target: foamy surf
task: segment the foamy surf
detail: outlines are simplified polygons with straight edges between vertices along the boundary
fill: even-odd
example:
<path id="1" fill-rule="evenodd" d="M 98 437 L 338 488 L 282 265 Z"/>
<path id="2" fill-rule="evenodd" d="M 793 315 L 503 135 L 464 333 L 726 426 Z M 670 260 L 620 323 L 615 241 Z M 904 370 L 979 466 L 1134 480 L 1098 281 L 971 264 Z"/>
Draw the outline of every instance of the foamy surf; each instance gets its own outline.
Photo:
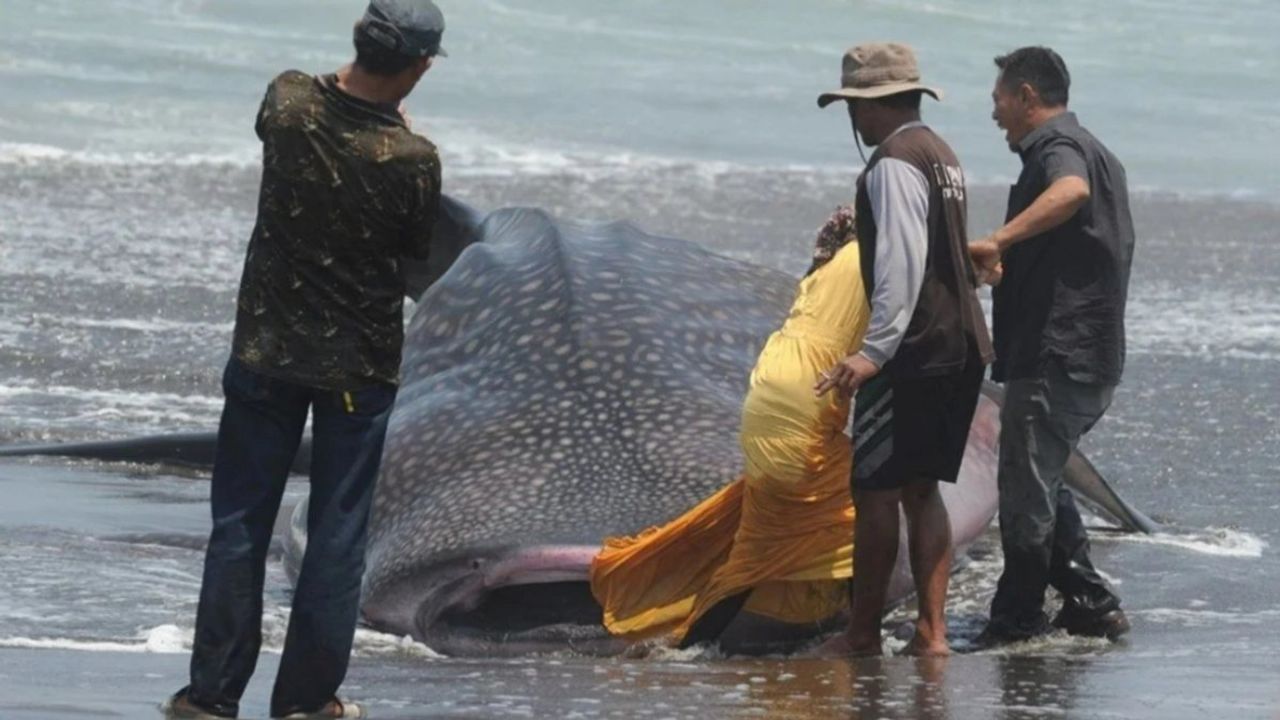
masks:
<path id="1" fill-rule="evenodd" d="M 364 628 L 358 628 L 355 637 L 354 651 L 357 656 L 376 656 L 397 655 L 429 659 L 437 659 L 445 657 L 424 644 L 415 640 L 410 636 L 399 636 L 380 632 Z"/>
<path id="2" fill-rule="evenodd" d="M 1153 608 L 1153 609 L 1130 611 L 1129 614 L 1158 624 L 1173 624 L 1188 627 L 1209 627 L 1223 625 L 1261 625 L 1275 623 L 1280 617 L 1280 609 L 1265 610 L 1254 612 L 1237 612 L 1196 608 L 1177 609 L 1173 608 Z"/>
<path id="3" fill-rule="evenodd" d="M 226 166 L 245 168 L 255 168 L 260 163 L 261 151 L 259 146 L 247 144 L 241 148 L 223 153 L 126 151 L 76 150 L 40 143 L 0 142 L 0 165 L 12 165 L 29 166 L 55 164 L 119 167 L 141 166 L 154 167 Z"/>
<path id="4" fill-rule="evenodd" d="M 1106 541 L 1167 546 L 1211 556 L 1246 558 L 1260 558 L 1269 546 L 1267 542 L 1259 537 L 1243 531 L 1227 528 L 1211 528 L 1200 531 L 1181 533 L 1158 533 L 1150 535 L 1136 534 L 1122 534 L 1105 536 Z"/>
<path id="5" fill-rule="evenodd" d="M 166 624 L 150 629 L 134 640 L 81 640 L 65 638 L 38 638 L 22 637 L 0 638 L 0 647 L 32 649 L 55 649 L 87 652 L 170 653 L 182 653 L 189 652 L 192 644 L 193 630 L 183 629 L 175 625 Z"/>
<path id="6" fill-rule="evenodd" d="M 193 646 L 194 630 L 171 624 L 165 624 L 147 630 L 134 639 L 108 640 L 91 640 L 67 638 L 23 636 L 0 638 L 0 647 L 25 649 L 64 650 L 83 652 L 113 652 L 175 654 L 189 653 Z M 409 636 L 399 636 L 358 627 L 355 634 L 354 651 L 355 656 L 401 656 L 428 659 L 437 659 L 445 657 Z M 288 610 L 283 608 L 268 609 L 264 618 L 262 653 L 281 654 L 284 634 L 288 624 Z"/>

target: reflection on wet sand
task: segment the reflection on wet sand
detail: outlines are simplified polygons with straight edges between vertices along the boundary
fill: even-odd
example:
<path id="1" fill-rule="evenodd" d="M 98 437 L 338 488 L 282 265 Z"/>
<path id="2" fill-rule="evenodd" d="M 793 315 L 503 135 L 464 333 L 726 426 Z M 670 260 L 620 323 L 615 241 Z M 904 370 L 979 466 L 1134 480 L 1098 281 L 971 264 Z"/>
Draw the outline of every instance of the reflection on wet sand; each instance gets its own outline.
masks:
<path id="1" fill-rule="evenodd" d="M 909 718 L 921 720 L 950 720 L 946 671 L 951 658 L 921 658 L 895 657 L 840 660 L 799 660 L 771 663 L 766 667 L 757 666 L 745 674 L 751 676 L 744 681 L 744 672 L 718 673 L 709 677 L 705 672 L 693 682 L 704 683 L 714 679 L 718 692 L 705 694 L 733 700 L 731 713 L 725 716 L 737 718 L 763 717 L 793 720 L 828 720 L 835 717 L 856 720 L 876 718 Z"/>
<path id="2" fill-rule="evenodd" d="M 1087 668 L 1088 660 L 1080 658 L 1041 656 L 998 655 L 994 668 L 1001 692 L 998 706 L 1001 710 L 997 716 L 1003 720 L 1021 720 L 1031 709 L 1040 714 L 1047 710 L 1068 713 L 1073 709 L 1079 678 Z"/>

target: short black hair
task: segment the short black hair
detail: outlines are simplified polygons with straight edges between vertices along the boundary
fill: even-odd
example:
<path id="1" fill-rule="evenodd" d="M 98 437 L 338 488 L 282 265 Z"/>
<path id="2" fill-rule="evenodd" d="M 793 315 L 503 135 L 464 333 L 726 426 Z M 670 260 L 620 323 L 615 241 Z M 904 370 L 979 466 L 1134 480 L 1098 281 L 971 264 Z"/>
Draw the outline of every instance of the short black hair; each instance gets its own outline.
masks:
<path id="1" fill-rule="evenodd" d="M 1006 89 L 1015 89 L 1025 82 L 1035 89 L 1046 106 L 1057 107 L 1067 105 L 1069 97 L 1070 74 L 1061 56 L 1050 48 L 1042 46 L 1031 46 L 1020 48 L 994 59 L 995 64 L 1001 71 L 1000 81 Z"/>
<path id="2" fill-rule="evenodd" d="M 888 107 L 901 110 L 919 110 L 921 106 L 923 91 L 915 90 L 890 95 L 877 98 L 874 101 Z"/>
<path id="3" fill-rule="evenodd" d="M 384 76 L 393 76 L 398 74 L 413 65 L 418 58 L 398 52 L 383 45 L 363 30 L 358 23 L 353 34 L 353 41 L 356 53 L 355 64 L 370 74 Z"/>

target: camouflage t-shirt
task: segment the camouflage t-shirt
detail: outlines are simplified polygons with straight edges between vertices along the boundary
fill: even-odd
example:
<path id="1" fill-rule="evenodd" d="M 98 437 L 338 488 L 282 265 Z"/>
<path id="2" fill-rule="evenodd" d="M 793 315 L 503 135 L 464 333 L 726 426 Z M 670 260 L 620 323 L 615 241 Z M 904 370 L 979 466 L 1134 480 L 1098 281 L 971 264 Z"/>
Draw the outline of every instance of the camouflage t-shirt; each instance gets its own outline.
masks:
<path id="1" fill-rule="evenodd" d="M 382 383 L 398 384 L 403 334 L 403 296 L 401 257 L 426 258 L 440 195 L 440 162 L 434 144 L 410 131 L 394 107 L 365 102 L 339 90 L 334 76 L 315 77 L 289 70 L 270 83 L 257 118 L 256 131 L 263 144 L 263 165 L 257 221 L 249 244 L 239 293 L 233 350 L 236 358 L 257 372 L 305 385 L 329 389 L 354 389 Z"/>

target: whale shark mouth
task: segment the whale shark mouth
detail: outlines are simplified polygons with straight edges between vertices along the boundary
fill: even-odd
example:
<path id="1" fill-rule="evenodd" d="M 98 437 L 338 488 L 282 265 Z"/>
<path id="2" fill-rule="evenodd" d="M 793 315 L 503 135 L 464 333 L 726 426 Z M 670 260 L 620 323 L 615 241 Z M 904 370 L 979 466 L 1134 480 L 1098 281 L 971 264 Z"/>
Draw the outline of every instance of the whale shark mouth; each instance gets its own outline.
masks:
<path id="1" fill-rule="evenodd" d="M 458 562 L 453 562 L 453 572 L 440 572 L 441 582 L 427 577 L 414 622 L 414 634 L 431 649 L 448 655 L 465 656 L 523 655 L 531 653 L 563 651 L 587 654 L 617 654 L 626 644 L 610 635 L 602 624 L 602 610 L 590 592 L 589 568 L 598 546 L 556 545 L 531 547 L 474 556 L 459 573 Z"/>

